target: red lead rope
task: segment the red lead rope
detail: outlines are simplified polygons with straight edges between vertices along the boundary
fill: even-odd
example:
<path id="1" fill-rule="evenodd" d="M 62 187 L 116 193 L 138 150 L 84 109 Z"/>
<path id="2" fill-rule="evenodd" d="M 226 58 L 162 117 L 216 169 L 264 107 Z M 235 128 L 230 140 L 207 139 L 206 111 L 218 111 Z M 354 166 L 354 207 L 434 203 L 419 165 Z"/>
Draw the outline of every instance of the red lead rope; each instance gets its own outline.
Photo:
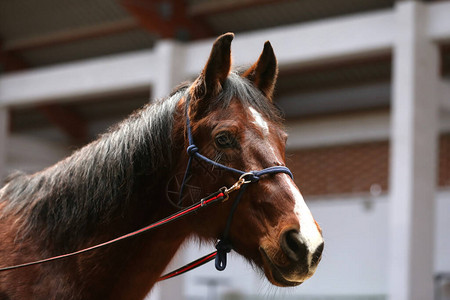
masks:
<path id="1" fill-rule="evenodd" d="M 58 260 L 84 253 L 119 242 L 120 241 L 136 236 L 176 220 L 211 204 L 222 201 L 227 198 L 224 192 L 221 190 L 201 200 L 197 203 L 161 220 L 142 228 L 114 239 L 83 249 L 73 252 L 40 260 L 7 267 L 0 268 L 0 272 L 10 270 L 17 269 L 30 266 Z M 213 252 L 183 267 L 161 277 L 160 281 L 179 275 L 204 264 L 212 259 L 216 256 L 216 252 Z"/>
<path id="2" fill-rule="evenodd" d="M 215 259 L 216 255 L 217 255 L 217 251 L 215 251 L 202 257 L 182 267 L 164 275 L 160 277 L 158 281 L 161 281 L 172 278 L 187 272 L 203 265 L 214 259 Z"/>

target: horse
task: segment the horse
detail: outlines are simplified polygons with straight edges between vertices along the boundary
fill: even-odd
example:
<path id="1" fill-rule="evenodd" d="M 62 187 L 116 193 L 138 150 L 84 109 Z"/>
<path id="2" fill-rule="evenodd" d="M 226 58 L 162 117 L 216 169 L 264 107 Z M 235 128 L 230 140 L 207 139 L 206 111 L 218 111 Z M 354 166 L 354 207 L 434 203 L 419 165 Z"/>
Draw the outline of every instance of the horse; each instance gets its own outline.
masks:
<path id="1" fill-rule="evenodd" d="M 258 59 L 249 69 L 231 69 L 231 45 L 234 35 L 229 32 L 216 39 L 204 68 L 193 82 L 180 85 L 167 98 L 153 101 L 101 135 L 97 139 L 56 164 L 34 174 L 17 173 L 8 177 L 0 193 L 0 267 L 23 263 L 74 251 L 110 240 L 168 216 L 225 186 L 236 186 L 236 174 L 228 170 L 233 168 L 247 172 L 278 167 L 281 172 L 268 172 L 239 195 L 240 205 L 233 207 L 239 194 L 230 192 L 228 199 L 136 237 L 75 256 L 0 273 L 0 299 L 143 299 L 155 284 L 183 242 L 191 238 L 215 243 L 227 228 L 230 246 L 263 273 L 271 284 L 282 287 L 299 285 L 313 275 L 321 258 L 324 245 L 321 228 L 314 219 L 296 185 L 285 169 L 285 151 L 287 136 L 282 125 L 282 115 L 272 100 L 278 72 L 277 60 L 270 42 L 266 42 Z M 191 157 L 186 151 L 190 144 L 194 139 L 196 150 L 216 165 Z M 233 209 L 232 223 L 228 217 Z"/>

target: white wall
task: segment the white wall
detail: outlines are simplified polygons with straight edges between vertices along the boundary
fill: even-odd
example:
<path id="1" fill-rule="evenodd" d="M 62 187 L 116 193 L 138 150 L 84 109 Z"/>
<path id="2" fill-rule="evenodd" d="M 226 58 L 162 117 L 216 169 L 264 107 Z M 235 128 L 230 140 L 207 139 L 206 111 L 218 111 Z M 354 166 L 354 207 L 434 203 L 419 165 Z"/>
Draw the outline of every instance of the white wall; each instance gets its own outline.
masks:
<path id="1" fill-rule="evenodd" d="M 18 170 L 26 172 L 35 172 L 45 168 L 53 164 L 67 156 L 71 153 L 69 146 L 64 143 L 51 142 L 28 135 L 15 135 L 17 134 L 9 136 L 7 147 L 7 165 L 6 169 L 8 173 Z"/>
<path id="2" fill-rule="evenodd" d="M 219 294 L 223 296 L 231 292 L 238 292 L 243 295 L 250 296 L 259 296 L 263 299 L 271 299 L 279 297 L 308 296 L 321 296 L 386 295 L 388 290 L 388 197 L 384 195 L 377 197 L 372 197 L 368 196 L 316 199 L 307 202 L 314 216 L 322 227 L 325 240 L 325 247 L 323 258 L 315 275 L 301 286 L 293 288 L 275 288 L 258 272 L 236 254 L 232 255 L 226 270 L 222 272 L 216 271 L 212 262 L 205 266 L 184 275 L 186 282 L 184 293 L 187 299 L 206 299 L 207 287 L 199 282 L 205 278 L 219 278 L 223 280 L 223 284 L 218 289 Z M 437 197 L 436 223 L 435 272 L 450 272 L 450 191 L 440 191 Z M 184 249 L 186 260 L 193 260 L 213 250 L 213 245 L 200 247 L 195 244 L 190 244 Z"/>

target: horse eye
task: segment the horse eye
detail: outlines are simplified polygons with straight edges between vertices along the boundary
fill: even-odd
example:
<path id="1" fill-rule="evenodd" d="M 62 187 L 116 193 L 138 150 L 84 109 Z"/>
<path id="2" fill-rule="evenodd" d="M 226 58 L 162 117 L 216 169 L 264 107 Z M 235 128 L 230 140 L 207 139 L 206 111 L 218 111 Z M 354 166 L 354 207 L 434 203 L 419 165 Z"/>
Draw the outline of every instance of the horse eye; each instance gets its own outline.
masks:
<path id="1" fill-rule="evenodd" d="M 235 143 L 235 140 L 231 133 L 227 132 L 222 132 L 218 134 L 217 134 L 215 138 L 215 142 L 218 147 L 221 148 L 230 148 L 234 147 Z"/>

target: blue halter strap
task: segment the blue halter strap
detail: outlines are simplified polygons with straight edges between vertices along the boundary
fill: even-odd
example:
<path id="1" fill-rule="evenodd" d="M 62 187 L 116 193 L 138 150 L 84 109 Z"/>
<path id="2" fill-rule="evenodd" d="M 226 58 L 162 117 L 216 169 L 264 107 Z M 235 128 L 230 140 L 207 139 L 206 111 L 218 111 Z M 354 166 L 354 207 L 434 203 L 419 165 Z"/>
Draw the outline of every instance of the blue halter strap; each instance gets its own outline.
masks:
<path id="1" fill-rule="evenodd" d="M 239 175 L 242 180 L 241 185 L 239 185 L 239 192 L 234 201 L 229 214 L 225 228 L 220 239 L 216 245 L 217 253 L 215 264 L 216 269 L 220 271 L 225 270 L 227 263 L 227 255 L 233 248 L 229 238 L 229 233 L 234 213 L 248 185 L 248 184 L 257 182 L 262 176 L 271 174 L 284 173 L 293 178 L 291 171 L 286 166 L 273 166 L 257 171 L 253 171 L 247 172 L 224 165 L 210 159 L 199 153 L 199 148 L 195 145 L 192 133 L 189 115 L 188 111 L 189 109 L 190 96 L 188 92 L 186 99 L 186 118 L 187 134 L 189 145 L 187 148 L 187 152 L 189 156 L 188 162 L 180 190 L 178 204 L 181 207 L 184 189 L 190 173 L 190 169 L 194 158 L 207 163 L 216 167 Z"/>

